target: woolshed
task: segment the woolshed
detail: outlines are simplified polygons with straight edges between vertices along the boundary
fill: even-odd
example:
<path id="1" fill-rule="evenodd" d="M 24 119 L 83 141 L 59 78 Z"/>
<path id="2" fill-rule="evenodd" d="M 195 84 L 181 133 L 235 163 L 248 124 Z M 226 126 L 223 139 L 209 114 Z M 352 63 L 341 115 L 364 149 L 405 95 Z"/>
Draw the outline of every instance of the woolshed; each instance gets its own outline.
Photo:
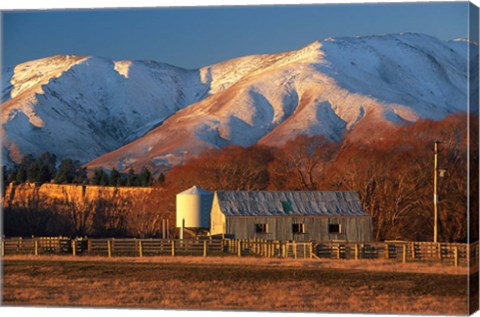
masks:
<path id="1" fill-rule="evenodd" d="M 210 216 L 211 220 L 210 235 L 225 234 L 240 239 L 295 240 L 314 240 L 319 241 L 342 240 L 367 242 L 372 240 L 372 221 L 370 216 L 364 212 L 358 193 L 349 191 L 261 191 L 257 192 L 245 191 L 215 191 Z"/>

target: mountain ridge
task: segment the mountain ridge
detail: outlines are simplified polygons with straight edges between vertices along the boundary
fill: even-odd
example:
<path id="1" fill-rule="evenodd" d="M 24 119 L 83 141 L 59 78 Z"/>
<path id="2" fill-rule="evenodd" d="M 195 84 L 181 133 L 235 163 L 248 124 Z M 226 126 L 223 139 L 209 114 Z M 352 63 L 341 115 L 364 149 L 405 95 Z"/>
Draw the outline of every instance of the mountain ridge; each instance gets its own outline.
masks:
<path id="1" fill-rule="evenodd" d="M 193 70 L 187 70 L 166 64 L 137 61 L 113 61 L 91 57 L 83 57 L 72 65 L 57 77 L 47 71 L 41 73 L 50 77 L 46 84 L 42 78 L 15 86 L 2 88 L 2 99 L 6 93 L 16 92 L 2 104 L 2 127 L 3 155 L 16 162 L 25 154 L 47 150 L 55 153 L 56 148 L 50 143 L 72 144 L 78 151 L 65 151 L 59 157 L 70 155 L 79 157 L 89 168 L 102 167 L 124 169 L 131 167 L 147 166 L 156 171 L 178 164 L 208 148 L 222 147 L 231 144 L 246 146 L 258 143 L 273 146 L 280 145 L 297 134 L 321 134 L 335 141 L 346 137 L 365 142 L 371 138 L 380 137 L 383 129 L 425 118 L 440 119 L 451 113 L 467 111 L 467 47 L 472 43 L 461 41 L 441 41 L 430 36 L 411 33 L 350 38 L 342 37 L 313 42 L 298 50 L 241 57 Z M 72 137 L 71 133 L 57 138 L 51 137 L 60 120 L 54 121 L 55 110 L 45 113 L 45 109 L 54 104 L 61 113 L 71 114 L 62 131 L 66 131 L 69 124 L 84 127 L 75 130 L 76 135 L 83 131 L 83 137 Z M 45 125 L 53 126 L 47 146 L 35 144 L 35 139 L 45 135 Z M 19 130 L 12 127 L 14 121 L 21 124 Z M 71 116 L 72 109 L 78 109 L 78 116 Z M 28 96 L 19 100 L 19 91 Z M 41 89 L 49 102 L 41 98 Z M 73 87 L 76 94 L 66 90 Z M 83 67 L 90 62 L 94 67 Z M 59 65 L 60 71 L 67 66 Z M 87 139 L 93 135 L 93 142 Z"/>

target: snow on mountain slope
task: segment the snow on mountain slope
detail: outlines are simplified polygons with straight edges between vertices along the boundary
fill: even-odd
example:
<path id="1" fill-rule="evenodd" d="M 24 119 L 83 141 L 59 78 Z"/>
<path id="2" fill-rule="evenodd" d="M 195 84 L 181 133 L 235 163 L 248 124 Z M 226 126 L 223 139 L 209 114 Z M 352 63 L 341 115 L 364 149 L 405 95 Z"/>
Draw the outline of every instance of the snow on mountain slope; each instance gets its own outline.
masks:
<path id="1" fill-rule="evenodd" d="M 291 63 L 302 59 L 305 57 L 321 53 L 314 48 L 318 45 L 318 41 L 300 50 L 276 54 L 255 55 L 238 58 L 201 68 L 200 71 L 203 81 L 204 82 L 210 82 L 211 87 L 210 92 L 212 94 L 223 91 L 241 79 L 247 76 L 254 76 L 259 73 L 262 73 L 270 69 Z"/>
<path id="2" fill-rule="evenodd" d="M 5 72 L 2 75 L 2 102 L 4 102 L 19 95 L 25 91 L 33 87 L 36 88 L 35 93 L 42 93 L 41 85 L 47 84 L 50 79 L 58 77 L 64 72 L 77 63 L 82 61 L 85 57 L 66 55 L 64 56 L 57 56 L 24 63 L 18 65 L 14 68 L 7 68 Z"/>
<path id="3" fill-rule="evenodd" d="M 148 166 L 154 170 L 177 164 L 209 147 L 220 147 L 231 144 L 246 146 L 258 143 L 276 146 L 299 134 L 321 134 L 333 140 L 338 140 L 345 136 L 365 142 L 372 138 L 381 137 L 382 131 L 394 125 L 411 122 L 421 118 L 440 119 L 451 113 L 467 111 L 467 69 L 466 56 L 451 48 L 449 44 L 426 35 L 410 34 L 331 39 L 313 43 L 297 51 L 268 55 L 259 55 L 237 59 L 201 69 L 202 77 L 211 81 L 210 96 L 179 111 L 143 137 L 89 163 L 89 167 L 103 166 L 120 168 Z"/>
<path id="4" fill-rule="evenodd" d="M 274 146 L 279 145 L 300 134 L 321 134 L 335 141 L 346 137 L 363 142 L 379 137 L 390 127 L 424 118 L 440 119 L 451 113 L 467 111 L 467 56 L 469 41 L 441 41 L 430 36 L 408 33 L 350 38 L 333 38 L 314 42 L 299 50 L 275 54 L 256 55 L 238 58 L 191 71 L 153 62 L 113 61 L 98 58 L 68 56 L 29 62 L 5 71 L 2 77 L 2 127 L 3 155 L 17 162 L 23 154 L 50 151 L 61 157 L 72 157 L 85 162 L 92 160 L 87 166 L 126 169 L 132 166 L 137 170 L 146 165 L 156 171 L 178 164 L 208 148 L 232 144 L 247 146 L 258 143 Z M 478 88 L 470 93 L 478 96 Z"/>
<path id="5" fill-rule="evenodd" d="M 345 88 L 351 92 L 369 95 L 384 102 L 407 105 L 412 108 L 422 117 L 440 118 L 446 114 L 465 110 L 466 86 L 466 80 L 467 64 L 464 57 L 449 49 L 448 42 L 443 42 L 429 36 L 409 33 L 397 35 L 364 37 L 352 39 L 328 39 L 323 46 L 330 64 L 317 68 L 322 72 L 334 78 L 340 86 Z M 435 106 L 442 107 L 439 111 L 433 111 Z"/>
<path id="6" fill-rule="evenodd" d="M 4 87 L 2 91 L 5 101 L 2 105 L 2 144 L 8 154 L 3 159 L 18 162 L 23 155 L 30 153 L 37 155 L 45 151 L 55 153 L 60 158 L 70 157 L 86 162 L 115 149 L 141 136 L 178 110 L 202 98 L 208 92 L 208 85 L 201 82 L 198 71 L 188 71 L 168 65 L 151 62 L 112 61 L 93 57 L 58 56 L 17 65 L 14 70 L 6 71 L 2 80 Z"/>

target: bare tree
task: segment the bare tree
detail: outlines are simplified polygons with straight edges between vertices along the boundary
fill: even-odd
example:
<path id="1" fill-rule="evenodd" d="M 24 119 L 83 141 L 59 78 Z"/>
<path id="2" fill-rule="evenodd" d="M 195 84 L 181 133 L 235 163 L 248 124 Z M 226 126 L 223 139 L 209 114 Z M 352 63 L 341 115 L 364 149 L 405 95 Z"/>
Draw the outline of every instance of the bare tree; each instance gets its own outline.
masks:
<path id="1" fill-rule="evenodd" d="M 328 164 L 334 157 L 338 149 L 338 145 L 329 141 L 322 136 L 309 136 L 301 135 L 290 141 L 276 151 L 275 156 L 275 161 L 270 165 L 271 181 L 274 188 L 285 188 L 303 190 L 313 190 L 318 189 L 319 185 L 318 179 L 322 178 Z"/>
<path id="2" fill-rule="evenodd" d="M 78 236 L 84 236 L 92 233 L 92 229 L 93 219 L 97 205 L 97 201 L 84 196 L 81 198 L 76 200 L 65 193 L 64 196 L 63 201 L 60 203 L 65 210 L 69 217 L 70 223 L 73 229 L 74 234 Z"/>

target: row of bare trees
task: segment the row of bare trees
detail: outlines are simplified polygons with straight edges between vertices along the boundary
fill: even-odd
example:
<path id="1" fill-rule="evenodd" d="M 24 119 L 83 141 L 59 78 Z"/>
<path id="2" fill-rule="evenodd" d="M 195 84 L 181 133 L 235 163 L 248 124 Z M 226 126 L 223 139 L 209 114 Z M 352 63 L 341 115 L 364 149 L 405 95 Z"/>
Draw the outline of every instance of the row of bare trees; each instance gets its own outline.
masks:
<path id="1" fill-rule="evenodd" d="M 4 220 L 4 232 L 6 236 L 53 235 L 85 236 L 122 237 L 159 237 L 163 235 L 163 226 L 168 222 L 173 224 L 174 219 L 171 214 L 162 211 L 158 204 L 162 196 L 162 190 L 158 188 L 146 193 L 122 192 L 117 189 L 101 192 L 97 195 L 83 195 L 79 197 L 73 197 L 65 193 L 62 198 L 53 199 L 40 195 L 39 190 L 27 191 L 17 191 L 15 197 L 5 197 Z"/>
<path id="2" fill-rule="evenodd" d="M 340 188 L 359 191 L 365 209 L 373 218 L 375 231 L 374 236 L 377 240 L 392 239 L 433 240 L 433 142 L 441 139 L 439 164 L 448 171 L 439 181 L 439 209 L 440 241 L 466 241 L 468 235 L 467 186 L 470 185 L 471 195 L 478 196 L 478 176 L 471 179 L 471 184 L 467 182 L 468 158 L 471 164 L 478 164 L 478 147 L 468 152 L 467 132 L 464 126 L 467 117 L 461 116 L 452 116 L 440 122 L 424 121 L 397 130 L 383 139 L 367 146 L 347 145 L 338 156 L 331 174 L 325 178 L 326 182 L 333 180 L 337 184 L 341 183 Z M 471 237 L 478 240 L 478 229 L 472 227 Z M 470 216 L 477 217 L 477 213 L 472 212 Z M 471 210 L 479 209 L 473 205 Z"/>

